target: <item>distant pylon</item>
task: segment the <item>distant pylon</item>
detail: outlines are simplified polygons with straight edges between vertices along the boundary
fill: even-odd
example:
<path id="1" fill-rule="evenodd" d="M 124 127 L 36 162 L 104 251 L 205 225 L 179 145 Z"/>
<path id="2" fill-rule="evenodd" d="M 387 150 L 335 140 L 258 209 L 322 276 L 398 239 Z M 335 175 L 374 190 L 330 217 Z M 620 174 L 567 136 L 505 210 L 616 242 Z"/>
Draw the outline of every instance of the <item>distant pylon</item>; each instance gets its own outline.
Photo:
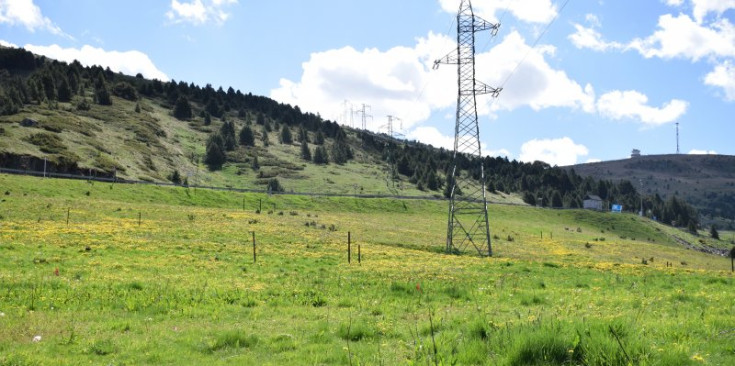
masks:
<path id="1" fill-rule="evenodd" d="M 402 119 L 395 116 L 389 115 L 387 116 L 388 122 L 386 125 L 382 126 L 382 128 L 386 128 L 388 132 L 388 135 L 392 138 L 404 137 L 404 135 L 400 132 L 396 131 L 395 125 L 394 122 L 400 122 L 401 120 Z"/>
<path id="2" fill-rule="evenodd" d="M 368 118 L 372 119 L 374 117 L 368 112 L 371 108 L 371 106 L 363 103 L 362 108 L 355 111 L 354 110 L 354 114 L 357 114 L 361 116 L 362 127 L 363 131 L 367 129 L 367 120 Z"/>
<path id="3" fill-rule="evenodd" d="M 680 154 L 679 134 L 679 122 L 677 122 L 676 125 L 676 134 L 677 154 Z"/>
<path id="4" fill-rule="evenodd" d="M 447 253 L 461 253 L 472 244 L 481 256 L 492 256 L 492 250 L 488 216 L 484 168 L 482 162 L 476 101 L 477 95 L 490 94 L 497 97 L 502 89 L 493 88 L 475 79 L 475 32 L 490 30 L 495 37 L 501 24 L 492 24 L 474 15 L 470 0 L 462 0 L 457 17 L 457 49 L 443 58 L 435 61 L 435 69 L 441 64 L 458 64 L 458 90 L 453 163 L 448 173 L 449 195 L 449 209 L 446 248 Z M 458 166 L 460 154 L 473 159 L 478 166 L 474 174 L 472 170 L 463 174 Z M 475 173 L 479 171 L 479 182 Z"/>
<path id="5" fill-rule="evenodd" d="M 398 132 L 396 131 L 394 123 L 402 121 L 398 117 L 391 115 L 387 115 L 388 122 L 385 126 L 381 126 L 381 129 L 387 129 L 388 135 L 391 139 L 387 145 L 387 152 L 388 154 L 387 159 L 390 165 L 389 178 L 395 188 L 395 183 L 399 180 L 398 177 L 396 162 L 396 154 L 395 150 L 396 146 L 395 141 L 400 138 L 405 138 L 405 135 L 399 131 L 402 130 L 402 126 Z"/>

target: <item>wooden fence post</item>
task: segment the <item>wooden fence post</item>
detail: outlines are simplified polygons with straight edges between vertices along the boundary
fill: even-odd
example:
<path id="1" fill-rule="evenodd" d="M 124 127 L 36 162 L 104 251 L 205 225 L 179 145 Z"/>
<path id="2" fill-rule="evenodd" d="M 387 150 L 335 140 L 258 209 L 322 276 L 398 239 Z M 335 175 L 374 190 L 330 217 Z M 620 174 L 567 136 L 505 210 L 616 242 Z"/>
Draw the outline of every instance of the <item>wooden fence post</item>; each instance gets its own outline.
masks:
<path id="1" fill-rule="evenodd" d="M 348 245 L 347 254 L 348 264 L 352 263 L 351 262 L 351 232 L 348 232 Z"/>
<path id="2" fill-rule="evenodd" d="M 255 231 L 252 231 L 252 238 L 253 256 L 253 263 L 256 263 L 257 261 L 256 242 L 255 235 Z"/>

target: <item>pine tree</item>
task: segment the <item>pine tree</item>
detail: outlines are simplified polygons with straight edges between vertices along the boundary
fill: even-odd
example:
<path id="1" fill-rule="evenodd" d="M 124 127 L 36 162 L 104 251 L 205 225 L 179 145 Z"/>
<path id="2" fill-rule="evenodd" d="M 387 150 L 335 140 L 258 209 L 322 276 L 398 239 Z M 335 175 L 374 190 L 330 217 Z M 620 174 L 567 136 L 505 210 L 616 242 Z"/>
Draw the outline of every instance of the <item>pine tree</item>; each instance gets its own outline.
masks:
<path id="1" fill-rule="evenodd" d="M 443 191 L 443 194 L 445 198 L 450 198 L 452 193 L 452 189 L 456 190 L 455 191 L 455 196 L 461 195 L 461 189 L 460 191 L 458 184 L 455 188 L 453 180 L 454 182 L 454 180 L 452 176 L 452 171 L 448 171 L 446 175 L 446 184 Z"/>
<path id="2" fill-rule="evenodd" d="M 429 190 L 434 191 L 438 190 L 440 186 L 440 181 L 437 176 L 435 171 L 433 170 L 429 170 L 425 176 L 425 185 Z"/>
<path id="3" fill-rule="evenodd" d="M 179 172 L 177 171 L 179 170 L 174 170 L 170 176 L 169 175 L 169 180 L 174 184 L 178 185 L 181 184 L 181 177 Z"/>
<path id="4" fill-rule="evenodd" d="M 250 126 L 246 125 L 241 130 L 239 136 L 239 140 L 241 145 L 244 146 L 254 146 L 255 143 L 254 136 L 253 132 Z"/>
<path id="5" fill-rule="evenodd" d="M 317 145 L 323 145 L 325 141 L 325 138 L 323 133 L 320 129 L 319 131 L 317 131 L 315 138 L 315 142 L 313 142 Z"/>
<path id="6" fill-rule="evenodd" d="M 192 110 L 190 104 L 188 100 L 185 96 L 179 96 L 176 102 L 174 107 L 173 112 L 174 117 L 180 120 L 187 120 L 192 118 Z"/>
<path id="7" fill-rule="evenodd" d="M 112 101 L 110 93 L 103 73 L 99 73 L 97 79 L 95 83 L 95 97 L 98 104 L 103 105 L 112 105 Z"/>
<path id="8" fill-rule="evenodd" d="M 120 82 L 114 85 L 113 94 L 117 96 L 125 99 L 130 101 L 134 101 L 138 100 L 138 96 L 136 90 L 132 85 L 127 82 Z"/>
<path id="9" fill-rule="evenodd" d="M 715 225 L 713 224 L 711 227 L 710 234 L 713 239 L 718 240 L 720 239 L 720 237 Z"/>
<path id="10" fill-rule="evenodd" d="M 77 105 L 77 110 L 84 111 L 88 111 L 91 109 L 91 105 L 89 101 L 85 96 Z"/>
<path id="11" fill-rule="evenodd" d="M 261 140 L 266 147 L 270 145 L 269 139 L 268 132 L 266 128 L 264 128 L 262 132 Z"/>
<path id="12" fill-rule="evenodd" d="M 226 158 L 224 145 L 225 143 L 223 137 L 218 133 L 214 133 L 216 134 L 211 135 L 207 142 L 206 149 L 205 163 L 209 166 L 210 170 L 215 170 L 220 169 L 225 162 L 226 162 Z"/>
<path id="13" fill-rule="evenodd" d="M 57 89 L 58 100 L 62 102 L 67 102 L 71 101 L 72 93 L 69 83 L 66 77 L 61 77 L 61 80 Z"/>
<path id="14" fill-rule="evenodd" d="M 553 194 L 552 192 L 551 204 L 553 208 L 559 208 L 563 207 L 563 201 L 560 193 L 556 190 L 554 190 Z"/>
<path id="15" fill-rule="evenodd" d="M 333 161 L 338 164 L 344 164 L 349 160 L 353 158 L 353 154 L 346 140 L 347 140 L 344 130 L 340 128 L 337 132 L 335 138 L 335 142 L 332 146 L 331 152 L 332 160 Z"/>
<path id="16" fill-rule="evenodd" d="M 528 191 L 525 191 L 523 195 L 523 201 L 527 204 L 533 206 L 537 205 L 536 204 L 536 199 L 534 194 Z"/>
<path id="17" fill-rule="evenodd" d="M 327 156 L 326 148 L 323 146 L 317 146 L 315 149 L 313 156 L 313 163 L 321 165 L 325 165 L 329 163 L 329 160 Z"/>
<path id="18" fill-rule="evenodd" d="M 301 158 L 307 161 L 311 161 L 312 158 L 310 148 L 309 150 L 308 144 L 306 140 L 305 140 L 301 142 Z"/>
<path id="19" fill-rule="evenodd" d="M 268 192 L 283 192 L 284 190 L 277 178 L 273 178 L 268 181 L 268 183 L 267 188 Z"/>
<path id="20" fill-rule="evenodd" d="M 11 115 L 17 113 L 20 109 L 20 107 L 13 97 L 7 95 L 0 84 L 0 115 Z M 12 93 L 7 93 L 10 94 Z"/>
<path id="21" fill-rule="evenodd" d="M 293 141 L 290 129 L 287 125 L 284 124 L 281 130 L 280 137 L 280 142 L 283 144 L 291 144 Z"/>
<path id="22" fill-rule="evenodd" d="M 305 128 L 302 123 L 299 129 L 299 132 L 298 141 L 303 143 L 304 142 L 309 142 L 308 135 L 308 134 Z"/>
<path id="23" fill-rule="evenodd" d="M 687 225 L 688 230 L 691 234 L 696 235 L 698 234 L 697 229 L 697 227 L 694 221 L 693 220 L 689 220 L 688 227 Z"/>
<path id="24" fill-rule="evenodd" d="M 221 117 L 221 111 L 219 106 L 217 102 L 213 97 L 212 99 L 210 99 L 205 108 L 206 112 L 207 112 L 211 115 L 217 117 Z"/>
<path id="25" fill-rule="evenodd" d="M 411 168 L 408 159 L 404 154 L 397 162 L 397 172 L 405 176 L 412 176 L 414 172 Z"/>
<path id="26" fill-rule="evenodd" d="M 224 141 L 224 146 L 227 151 L 233 151 L 237 145 L 237 140 L 235 136 L 235 131 L 234 122 L 224 122 L 220 129 L 220 133 Z"/>
<path id="27" fill-rule="evenodd" d="M 47 69 L 41 73 L 40 78 L 40 84 L 44 92 L 44 94 L 47 100 L 57 100 L 57 94 L 55 82 L 52 73 Z M 100 73 L 100 77 L 101 77 L 104 85 L 104 78 Z"/>

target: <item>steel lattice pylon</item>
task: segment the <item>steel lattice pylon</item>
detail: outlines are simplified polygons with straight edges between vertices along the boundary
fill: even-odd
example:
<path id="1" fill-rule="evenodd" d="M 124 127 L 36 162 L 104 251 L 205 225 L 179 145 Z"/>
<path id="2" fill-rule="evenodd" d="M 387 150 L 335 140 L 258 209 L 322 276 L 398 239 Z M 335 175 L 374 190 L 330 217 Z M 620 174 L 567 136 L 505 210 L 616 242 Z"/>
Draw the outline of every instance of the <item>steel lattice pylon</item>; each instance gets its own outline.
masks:
<path id="1" fill-rule="evenodd" d="M 457 49 L 445 57 L 435 61 L 435 69 L 440 64 L 458 64 L 458 92 L 453 163 L 450 169 L 448 182 L 450 195 L 446 249 L 447 253 L 462 253 L 470 245 L 474 246 L 480 255 L 492 256 L 492 250 L 488 216 L 484 168 L 482 162 L 476 101 L 477 95 L 491 94 L 496 98 L 502 89 L 493 88 L 475 79 L 475 32 L 490 30 L 493 36 L 497 34 L 500 24 L 492 24 L 474 15 L 470 0 L 462 0 L 457 17 Z M 465 157 L 479 166 L 480 178 L 479 185 L 470 170 L 463 175 L 458 165 Z"/>

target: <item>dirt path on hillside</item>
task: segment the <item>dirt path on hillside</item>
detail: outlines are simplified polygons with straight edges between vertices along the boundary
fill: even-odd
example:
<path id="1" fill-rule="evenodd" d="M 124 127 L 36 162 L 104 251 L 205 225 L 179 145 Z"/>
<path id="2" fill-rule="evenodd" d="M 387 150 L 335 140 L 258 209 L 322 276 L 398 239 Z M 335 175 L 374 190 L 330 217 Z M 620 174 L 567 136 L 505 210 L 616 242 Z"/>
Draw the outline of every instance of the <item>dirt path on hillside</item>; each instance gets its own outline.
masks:
<path id="1" fill-rule="evenodd" d="M 677 242 L 683 246 L 688 249 L 710 254 L 726 257 L 728 251 L 725 249 L 720 249 L 705 245 L 700 246 L 696 246 L 689 242 L 673 234 L 672 238 Z"/>

